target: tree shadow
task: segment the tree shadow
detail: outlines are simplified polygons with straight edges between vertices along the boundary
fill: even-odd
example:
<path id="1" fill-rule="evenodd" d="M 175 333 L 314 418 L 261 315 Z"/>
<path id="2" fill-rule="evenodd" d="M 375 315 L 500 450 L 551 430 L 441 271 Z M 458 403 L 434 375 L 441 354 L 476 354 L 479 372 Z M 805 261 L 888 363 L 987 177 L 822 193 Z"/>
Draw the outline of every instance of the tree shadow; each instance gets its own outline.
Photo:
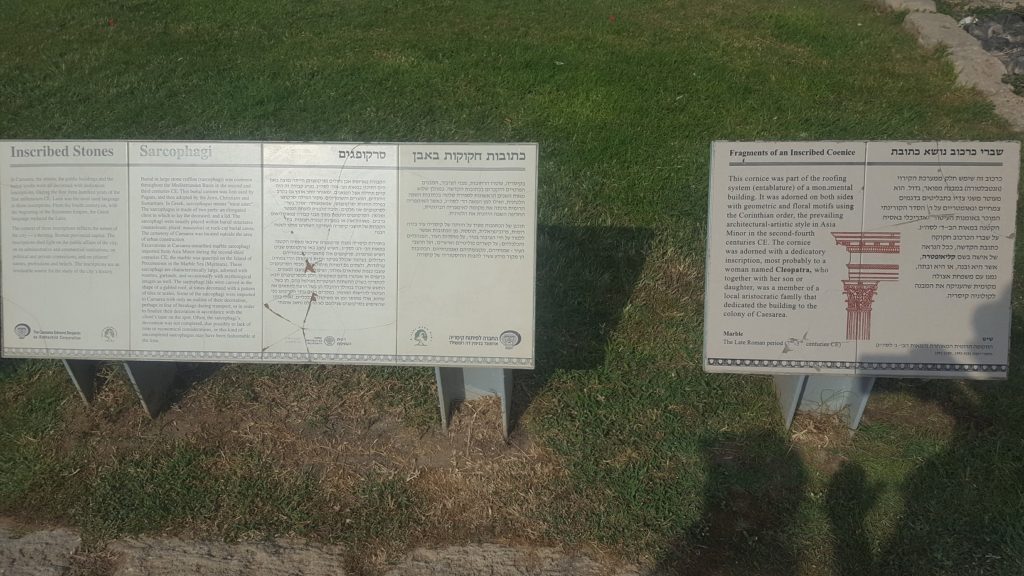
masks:
<path id="1" fill-rule="evenodd" d="M 568 226 L 539 226 L 537 240 L 537 274 L 535 320 L 535 371 L 516 373 L 509 427 L 514 429 L 533 398 L 544 388 L 554 373 L 560 370 L 583 370 L 596 368 L 603 364 L 608 339 L 618 323 L 644 265 L 653 234 L 650 230 L 630 227 Z"/>
<path id="2" fill-rule="evenodd" d="M 807 482 L 807 471 L 797 452 L 790 449 L 788 436 L 772 430 L 747 434 L 723 434 L 704 444 L 702 450 L 708 471 L 705 486 L 704 509 L 701 519 L 673 542 L 655 567 L 654 574 L 696 576 L 726 574 L 790 575 L 798 573 L 799 556 L 794 539 L 800 529 L 797 516 Z"/>

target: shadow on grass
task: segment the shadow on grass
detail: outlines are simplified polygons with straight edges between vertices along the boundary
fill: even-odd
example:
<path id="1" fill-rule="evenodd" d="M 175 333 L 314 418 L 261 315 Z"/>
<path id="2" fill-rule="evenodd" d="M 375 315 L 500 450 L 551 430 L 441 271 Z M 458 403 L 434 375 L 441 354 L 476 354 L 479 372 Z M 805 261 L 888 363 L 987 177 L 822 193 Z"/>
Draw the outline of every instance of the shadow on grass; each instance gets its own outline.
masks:
<path id="1" fill-rule="evenodd" d="M 202 362 L 204 363 L 178 363 L 174 381 L 171 388 L 167 407 L 180 402 L 186 393 L 193 387 L 201 382 L 210 378 L 226 366 L 226 364 L 218 363 Z"/>
<path id="2" fill-rule="evenodd" d="M 807 472 L 797 452 L 790 449 L 787 435 L 765 431 L 752 434 L 724 434 L 707 443 L 703 449 L 707 471 L 703 513 L 701 519 L 684 534 L 676 539 L 658 563 L 654 573 L 660 575 L 754 574 L 787 576 L 798 573 L 799 550 L 793 540 L 800 532 L 796 517 L 805 491 Z"/>
<path id="3" fill-rule="evenodd" d="M 884 487 L 869 480 L 864 468 L 858 463 L 846 462 L 831 478 L 826 495 L 826 505 L 835 541 L 834 565 L 841 576 L 963 574 L 1024 574 L 1024 500 L 1019 489 L 1024 483 L 1024 405 L 1017 397 L 1020 391 L 1006 384 L 972 384 L 926 383 L 919 385 L 894 384 L 924 402 L 933 403 L 956 422 L 946 449 L 922 462 L 903 481 L 899 489 L 903 512 L 891 537 L 875 552 L 865 521 Z"/>
<path id="4" fill-rule="evenodd" d="M 534 396 L 538 395 L 556 371 L 593 369 L 602 365 L 609 336 L 617 325 L 643 268 L 648 250 L 654 235 L 650 230 L 630 227 L 597 227 L 539 226 L 537 242 L 536 329 L 536 370 L 518 374 L 515 382 L 510 425 L 513 430 Z"/>
<path id="5" fill-rule="evenodd" d="M 897 390 L 915 398 L 912 409 L 871 441 L 909 443 L 894 449 L 912 459 L 916 444 L 943 447 L 924 458 L 898 481 L 898 510 L 880 500 L 886 487 L 872 467 L 886 467 L 894 456 L 887 453 L 870 465 L 853 455 L 829 478 L 823 504 L 832 532 L 832 558 L 809 558 L 826 564 L 805 567 L 801 560 L 806 533 L 799 511 L 803 506 L 818 506 L 807 498 L 808 472 L 797 452 L 791 450 L 787 433 L 777 437 L 768 432 L 742 435 L 721 434 L 703 449 L 707 471 L 703 517 L 670 545 L 653 574 L 663 575 L 749 574 L 768 575 L 819 573 L 854 576 L 961 574 L 1024 575 L 1024 398 L 1013 383 L 885 379 L 876 388 L 876 397 Z M 983 336 L 990 331 L 992 315 L 1006 312 L 1008 298 L 980 308 L 976 314 L 976 333 Z M 869 519 L 879 506 L 883 514 L 894 518 L 896 525 L 883 536 Z M 1024 367 L 1024 346 L 1011 351 L 1010 375 L 1020 374 Z M 1016 314 L 1011 341 L 1024 342 L 1024 318 Z M 935 413 L 940 411 L 952 428 L 934 433 Z"/>
<path id="6" fill-rule="evenodd" d="M 139 372 L 140 366 L 134 366 L 133 371 L 136 378 L 143 378 L 137 381 L 139 388 L 135 389 L 136 394 L 142 394 L 147 398 L 143 402 L 144 408 L 148 410 L 152 409 L 152 417 L 156 418 L 172 406 L 180 402 L 191 389 L 201 382 L 211 377 L 226 365 L 219 363 L 191 363 L 175 362 L 173 366 L 173 373 L 169 387 L 165 383 L 164 376 L 159 374 L 161 369 L 156 369 L 158 375 L 144 375 Z M 95 383 L 97 392 L 104 383 L 104 378 L 95 377 Z M 125 369 L 123 363 L 116 363 L 118 369 Z"/>
<path id="7" fill-rule="evenodd" d="M 939 409 L 954 425 L 944 450 L 922 461 L 903 481 L 899 490 L 904 510 L 892 535 L 880 547 L 873 547 L 865 520 L 881 493 L 881 485 L 872 484 L 862 465 L 847 461 L 830 480 L 825 502 L 836 544 L 834 562 L 837 574 L 844 576 L 958 574 L 1024 574 L 1024 439 L 1024 399 L 1015 383 L 985 383 L 935 382 L 907 383 L 891 380 L 882 382 L 877 391 L 882 394 L 897 389 Z M 1019 346 L 1011 352 L 1010 377 L 1024 370 L 1024 348 Z M 1024 342 L 1024 320 L 1019 313 L 1014 317 L 1011 341 Z M 978 334 L 986 333 L 979 321 Z M 905 426 L 914 427 L 913 420 Z"/>

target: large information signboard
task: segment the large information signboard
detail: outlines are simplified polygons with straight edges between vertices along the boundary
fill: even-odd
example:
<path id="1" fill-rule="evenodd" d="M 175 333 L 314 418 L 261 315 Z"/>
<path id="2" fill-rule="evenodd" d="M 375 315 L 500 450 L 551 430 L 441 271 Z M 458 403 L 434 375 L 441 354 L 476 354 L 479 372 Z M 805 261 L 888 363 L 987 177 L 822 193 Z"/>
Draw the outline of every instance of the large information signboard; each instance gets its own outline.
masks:
<path id="1" fill-rule="evenodd" d="M 705 313 L 705 367 L 707 371 L 990 378 L 1007 377 L 1013 252 L 1020 155 L 1018 142 L 715 142 L 712 149 Z"/>
<path id="2" fill-rule="evenodd" d="M 3 354 L 8 357 L 262 361 L 532 368 L 533 364 L 537 153 L 535 144 L 395 144 L 126 141 L 4 141 L 0 155 L 0 190 L 2 194 Z"/>

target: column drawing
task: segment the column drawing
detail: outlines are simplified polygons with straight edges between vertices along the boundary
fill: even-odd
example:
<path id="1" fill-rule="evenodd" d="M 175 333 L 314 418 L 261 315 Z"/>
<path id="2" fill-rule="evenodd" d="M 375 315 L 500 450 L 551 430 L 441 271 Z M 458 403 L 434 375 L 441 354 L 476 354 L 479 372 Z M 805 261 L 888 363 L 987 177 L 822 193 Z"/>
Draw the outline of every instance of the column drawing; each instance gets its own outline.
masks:
<path id="1" fill-rule="evenodd" d="M 851 263 L 847 263 L 848 277 L 842 281 L 847 304 L 847 326 L 846 335 L 848 340 L 869 340 L 871 332 L 871 317 L 872 307 L 880 282 L 895 282 L 899 280 L 899 265 L 880 263 Z M 898 254 L 900 250 L 900 232 L 871 233 L 849 232 L 833 232 L 832 234 L 837 244 L 846 248 L 849 254 Z"/>

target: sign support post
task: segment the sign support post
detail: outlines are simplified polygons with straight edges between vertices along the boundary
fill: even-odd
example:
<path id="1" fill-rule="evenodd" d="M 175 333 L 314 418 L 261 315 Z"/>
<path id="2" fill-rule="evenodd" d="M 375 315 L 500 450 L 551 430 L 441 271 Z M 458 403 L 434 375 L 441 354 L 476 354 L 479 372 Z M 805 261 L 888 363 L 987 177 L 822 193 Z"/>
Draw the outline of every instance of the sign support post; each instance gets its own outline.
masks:
<path id="1" fill-rule="evenodd" d="M 809 375 L 776 375 L 773 380 L 781 412 L 787 428 L 790 427 L 797 411 L 801 410 L 811 412 L 832 412 L 847 411 L 847 422 L 850 429 L 857 430 L 875 381 L 874 377 Z"/>
<path id="2" fill-rule="evenodd" d="M 95 379 L 100 363 L 99 361 L 83 360 L 63 360 L 63 364 L 69 375 L 79 395 L 86 404 L 91 404 L 95 397 L 96 389 Z"/>
<path id="3" fill-rule="evenodd" d="M 436 367 L 435 372 L 443 430 L 447 430 L 451 420 L 452 406 L 454 402 L 474 399 L 489 396 L 498 396 L 501 401 L 502 411 L 503 437 L 508 440 L 510 428 L 511 396 L 511 371 L 499 368 L 466 368 Z"/>
<path id="4" fill-rule="evenodd" d="M 177 371 L 177 364 L 173 362 L 137 361 L 130 361 L 123 364 L 135 391 L 147 413 L 151 418 L 155 418 L 167 405 L 170 400 L 170 393 Z"/>

